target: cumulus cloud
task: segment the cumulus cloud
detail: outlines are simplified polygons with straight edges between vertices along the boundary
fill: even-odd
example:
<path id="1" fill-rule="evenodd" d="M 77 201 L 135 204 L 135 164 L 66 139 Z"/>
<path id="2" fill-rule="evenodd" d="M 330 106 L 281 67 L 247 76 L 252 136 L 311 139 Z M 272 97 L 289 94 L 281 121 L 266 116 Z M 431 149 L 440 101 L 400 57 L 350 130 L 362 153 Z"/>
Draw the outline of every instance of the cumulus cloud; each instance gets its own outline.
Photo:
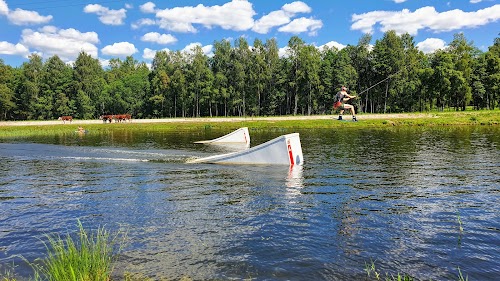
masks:
<path id="1" fill-rule="evenodd" d="M 110 56 L 124 57 L 133 55 L 134 53 L 138 52 L 137 48 L 132 43 L 126 42 L 118 42 L 120 43 L 115 43 L 112 45 L 105 46 L 105 47 L 101 49 L 102 54 Z"/>
<path id="2" fill-rule="evenodd" d="M 218 27 L 228 30 L 242 31 L 250 29 L 254 23 L 253 17 L 255 13 L 250 2 L 238 0 L 233 0 L 221 6 L 217 5 L 213 6 L 205 6 L 201 3 L 195 7 L 188 6 L 182 7 L 176 7 L 171 9 L 157 10 L 156 16 L 159 20 L 159 24 L 161 28 L 171 31 L 189 33 L 198 32 L 193 24 L 199 24 L 207 28 Z"/>
<path id="3" fill-rule="evenodd" d="M 4 41 L 0 41 L 0 54 L 7 55 L 19 55 L 24 56 L 29 54 L 29 49 L 27 48 L 23 45 L 19 43 L 15 45 L 11 43 Z"/>
<path id="4" fill-rule="evenodd" d="M 293 21 L 286 25 L 279 28 L 278 31 L 283 32 L 296 34 L 300 33 L 307 32 L 311 35 L 315 35 L 318 29 L 322 28 L 323 24 L 321 20 L 316 20 L 312 18 L 307 18 L 301 17 L 303 18 L 294 19 Z"/>
<path id="5" fill-rule="evenodd" d="M 278 53 L 279 57 L 281 57 L 285 58 L 289 56 L 290 52 L 290 48 L 288 46 L 284 46 L 286 47 L 279 48 Z"/>
<path id="6" fill-rule="evenodd" d="M 51 21 L 53 17 L 51 15 L 45 16 L 40 15 L 37 11 L 30 11 L 21 9 L 17 9 L 13 11 L 10 10 L 7 4 L 4 0 L 0 0 L 0 15 L 4 15 L 8 17 L 9 22 L 15 25 L 31 25 L 42 24 L 47 23 Z"/>
<path id="7" fill-rule="evenodd" d="M 7 4 L 4 0 L 0 0 L 0 15 L 7 15 L 9 11 L 9 9 Z"/>
<path id="8" fill-rule="evenodd" d="M 196 43 L 190 43 L 181 51 L 190 54 L 192 54 L 195 47 L 200 46 L 202 50 L 205 55 L 210 56 L 213 54 L 213 45 L 208 45 L 204 46 L 200 43 L 198 42 L 194 42 Z"/>
<path id="9" fill-rule="evenodd" d="M 146 13 L 155 13 L 156 11 L 156 6 L 155 4 L 151 2 L 148 2 L 140 6 L 140 8 L 141 12 Z"/>
<path id="10" fill-rule="evenodd" d="M 408 33 L 415 36 L 419 30 L 426 29 L 436 32 L 443 32 L 456 30 L 464 28 L 472 28 L 488 24 L 500 20 L 500 3 L 491 7 L 473 12 L 466 12 L 457 9 L 439 13 L 434 8 L 429 6 L 418 9 L 413 12 L 407 9 L 400 11 L 375 11 L 362 14 L 354 14 L 352 17 L 353 24 L 351 25 L 351 29 L 356 30 L 360 30 L 366 33 L 373 33 L 375 24 L 381 24 L 380 31 L 385 32 L 391 30 L 395 30 L 398 34 Z"/>
<path id="11" fill-rule="evenodd" d="M 38 13 L 39 12 L 33 11 L 29 11 L 21 9 L 17 9 L 13 11 L 8 11 L 7 17 L 11 23 L 15 24 L 16 25 L 29 25 L 42 24 L 47 23 L 51 21 L 53 17 L 51 15 L 47 16 L 43 16 Z"/>
<path id="12" fill-rule="evenodd" d="M 347 46 L 340 43 L 333 41 L 331 41 L 323 45 L 319 46 L 320 51 L 321 50 L 325 48 L 337 48 L 335 49 L 340 50 L 346 47 Z"/>
<path id="13" fill-rule="evenodd" d="M 278 26 L 282 26 L 290 23 L 292 18 L 299 13 L 310 13 L 312 10 L 308 5 L 301 1 L 297 1 L 292 3 L 283 5 L 281 10 L 270 12 L 269 14 L 265 15 L 256 21 L 252 29 L 255 32 L 262 34 L 266 34 L 271 29 Z"/>
<path id="14" fill-rule="evenodd" d="M 264 16 L 255 22 L 255 24 L 252 29 L 253 31 L 261 34 L 265 34 L 269 32 L 269 30 L 273 28 L 273 27 L 280 26 L 287 24 L 291 21 L 290 17 L 285 11 L 281 10 L 277 11 L 274 11 Z"/>
<path id="15" fill-rule="evenodd" d="M 156 21 L 152 19 L 141 19 L 137 21 L 136 22 L 131 24 L 132 29 L 138 29 L 143 26 L 148 26 L 155 25 L 156 23 Z"/>
<path id="16" fill-rule="evenodd" d="M 99 16 L 99 20 L 104 24 L 109 25 L 122 25 L 124 22 L 125 17 L 126 19 L 126 9 L 114 10 L 112 10 L 106 7 L 102 6 L 98 4 L 90 4 L 84 7 L 84 12 L 87 13 L 93 13 L 98 15 Z"/>
<path id="17" fill-rule="evenodd" d="M 150 60 L 154 59 L 155 56 L 158 51 L 159 50 L 154 50 L 147 48 L 146 47 L 143 51 L 143 56 L 141 56 L 145 59 Z M 164 48 L 163 51 L 165 51 L 169 52 L 170 50 L 168 48 Z"/>
<path id="18" fill-rule="evenodd" d="M 142 36 L 141 40 L 145 42 L 151 42 L 159 44 L 165 44 L 163 45 L 170 44 L 177 42 L 177 39 L 173 36 L 169 34 L 162 34 L 155 32 L 151 32 Z"/>
<path id="19" fill-rule="evenodd" d="M 63 61 L 75 60 L 79 53 L 83 51 L 95 58 L 98 58 L 98 50 L 95 44 L 99 43 L 98 35 L 94 32 L 81 32 L 73 28 L 67 29 L 59 29 L 53 26 L 46 26 L 36 31 L 29 29 L 22 30 L 21 43 L 25 46 L 44 54 L 42 55 L 46 58 L 57 54 Z"/>
<path id="20" fill-rule="evenodd" d="M 283 5 L 282 10 L 288 13 L 294 14 L 303 13 L 308 13 L 312 12 L 312 9 L 305 3 L 301 1 L 297 1 L 292 3 Z"/>
<path id="21" fill-rule="evenodd" d="M 429 38 L 417 44 L 416 47 L 423 52 L 427 54 L 435 52 L 437 50 L 446 48 L 446 43 L 444 40 L 436 38 Z"/>

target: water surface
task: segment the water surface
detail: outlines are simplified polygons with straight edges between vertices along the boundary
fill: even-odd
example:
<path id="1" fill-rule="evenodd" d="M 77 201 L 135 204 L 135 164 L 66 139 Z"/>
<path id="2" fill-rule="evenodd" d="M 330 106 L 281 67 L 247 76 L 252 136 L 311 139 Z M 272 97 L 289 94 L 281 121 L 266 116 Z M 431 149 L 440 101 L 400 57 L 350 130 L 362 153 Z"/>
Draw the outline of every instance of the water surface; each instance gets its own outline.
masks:
<path id="1" fill-rule="evenodd" d="M 197 144 L 192 142 L 218 137 L 229 132 L 212 130 L 201 132 L 124 132 L 109 134 L 64 135 L 15 139 L 0 138 L 0 264 L 15 263 L 20 280 L 28 278 L 32 270 L 16 255 L 21 255 L 30 261 L 45 256 L 44 234 L 74 232 L 79 218 L 88 230 L 103 226 L 113 231 L 128 230 L 128 241 L 117 263 L 116 273 L 137 272 L 155 279 L 189 277 L 195 280 L 219 279 L 286 280 L 344 280 L 365 278 L 365 264 L 374 261 L 379 271 L 390 274 L 406 273 L 418 279 L 457 280 L 458 268 L 472 280 L 496 280 L 500 274 L 500 220 L 499 215 L 500 181 L 500 129 L 496 127 L 449 127 L 443 128 L 403 128 L 387 129 L 299 130 L 305 162 L 303 167 L 185 164 L 188 159 L 223 153 L 223 148 Z M 253 146 L 292 131 L 276 131 L 250 130 Z"/>

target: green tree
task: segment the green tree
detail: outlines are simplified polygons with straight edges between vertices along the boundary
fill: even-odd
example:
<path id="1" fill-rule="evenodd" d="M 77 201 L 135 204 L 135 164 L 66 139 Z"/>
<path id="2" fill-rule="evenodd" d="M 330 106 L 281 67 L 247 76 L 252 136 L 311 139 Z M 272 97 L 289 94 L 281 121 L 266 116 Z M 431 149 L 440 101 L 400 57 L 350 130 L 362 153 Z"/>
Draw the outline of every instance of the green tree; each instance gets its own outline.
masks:
<path id="1" fill-rule="evenodd" d="M 440 110 L 444 110 L 448 98 L 450 97 L 452 88 L 451 78 L 454 71 L 454 67 L 452 57 L 447 51 L 437 50 L 432 58 L 431 65 L 433 71 L 432 84 L 433 93 L 432 98 L 436 100 L 436 105 Z"/>
<path id="2" fill-rule="evenodd" d="M 471 93 L 471 89 L 473 70 L 473 62 L 474 58 L 477 54 L 478 50 L 474 48 L 473 43 L 467 41 L 463 33 L 454 34 L 454 39 L 449 46 L 449 51 L 452 57 L 456 72 L 453 72 L 452 77 L 452 86 L 453 90 L 451 92 L 450 100 L 455 108 L 465 110 L 466 106 L 470 102 L 472 97 Z"/>
<path id="3" fill-rule="evenodd" d="M 260 109 L 261 115 L 275 114 L 275 109 L 277 105 L 273 101 L 273 96 L 278 95 L 279 89 L 279 81 L 280 65 L 279 50 L 277 41 L 273 38 L 274 39 L 268 39 L 264 45 L 265 52 L 264 54 L 266 67 L 265 68 L 265 80 L 266 84 L 262 95 L 260 104 L 261 110 Z"/>
<path id="4" fill-rule="evenodd" d="M 42 58 L 36 54 L 29 55 L 29 62 L 25 62 L 21 67 L 21 74 L 22 72 L 16 93 L 17 99 L 17 106 L 18 110 L 17 115 L 22 119 L 35 119 L 39 116 L 36 115 L 36 109 L 40 91 L 43 63 Z"/>
<path id="5" fill-rule="evenodd" d="M 13 84 L 14 76 L 14 70 L 9 66 L 5 65 L 2 59 L 0 59 L 0 120 L 7 120 L 9 116 L 11 116 L 13 112 L 12 112 L 15 107 L 14 96 Z"/>
<path id="6" fill-rule="evenodd" d="M 62 115 L 74 115 L 74 105 L 69 99 L 68 94 L 71 93 L 72 87 L 73 71 L 72 67 L 66 64 L 56 55 L 49 58 L 45 63 L 43 67 L 43 71 L 41 81 L 41 91 L 37 103 L 37 114 L 44 119 L 56 118 Z"/>
<path id="7" fill-rule="evenodd" d="M 232 103 L 229 88 L 231 73 L 233 66 L 231 58 L 233 51 L 231 45 L 229 41 L 224 39 L 225 40 L 214 42 L 214 55 L 211 61 L 211 68 L 214 75 L 214 88 L 215 94 L 217 98 L 218 104 L 222 107 L 223 115 L 228 117 L 230 108 L 229 107 Z"/>
<path id="8" fill-rule="evenodd" d="M 484 80 L 486 95 L 486 103 L 488 108 L 493 109 L 500 103 L 500 38 L 495 38 L 494 45 L 489 47 L 488 51 L 485 56 L 485 67 L 486 75 Z"/>
<path id="9" fill-rule="evenodd" d="M 357 45 L 352 50 L 350 53 L 352 64 L 358 76 L 356 88 L 357 91 L 360 95 L 359 100 L 362 111 L 367 112 L 369 108 L 373 113 L 373 106 L 369 106 L 371 99 L 370 91 L 371 87 L 374 82 L 374 75 L 372 63 L 372 55 L 370 43 L 373 37 L 369 34 L 364 34 L 359 40 Z M 370 104 L 373 105 L 373 102 Z"/>
<path id="10" fill-rule="evenodd" d="M 201 116 L 201 108 L 204 104 L 206 112 L 211 116 L 212 114 L 212 108 L 210 103 L 211 99 L 213 79 L 213 75 L 208 63 L 208 58 L 203 52 L 200 46 L 196 46 L 192 51 L 193 51 L 191 67 L 189 70 L 189 76 L 190 86 L 191 98 L 194 104 L 193 111 L 193 116 L 197 117 Z"/>
<path id="11" fill-rule="evenodd" d="M 298 105 L 300 97 L 299 90 L 300 90 L 301 82 L 305 80 L 305 69 L 302 68 L 301 63 L 301 56 L 300 58 L 301 49 L 305 47 L 305 42 L 297 36 L 292 36 L 288 43 L 288 49 L 287 51 L 289 56 L 288 58 L 290 63 L 289 66 L 289 76 L 290 74 L 289 86 L 292 91 L 291 99 L 287 98 L 287 102 L 294 100 L 293 101 L 293 115 L 296 115 L 298 112 Z M 290 108 L 290 104 L 286 107 Z"/>
<path id="12" fill-rule="evenodd" d="M 104 78 L 104 71 L 101 66 L 99 61 L 82 51 L 77 58 L 74 65 L 73 79 L 74 85 L 73 96 L 69 99 L 75 99 L 76 112 L 75 117 L 86 119 L 91 119 L 96 117 L 102 113 L 102 94 L 106 86 L 106 82 Z M 101 109 L 98 108 L 101 104 Z"/>
<path id="13" fill-rule="evenodd" d="M 318 109 L 318 102 L 317 97 L 319 93 L 321 81 L 319 76 L 320 72 L 321 60 L 321 56 L 319 51 L 316 47 L 311 45 L 308 45 L 300 50 L 300 64 L 304 74 L 304 79 L 301 83 L 302 92 L 307 93 L 307 95 L 303 97 L 304 99 L 304 111 L 306 111 L 309 116 Z"/>
<path id="14" fill-rule="evenodd" d="M 393 31 L 387 31 L 381 40 L 376 41 L 373 51 L 373 66 L 376 76 L 377 81 L 385 81 L 385 83 L 381 83 L 376 92 L 379 94 L 375 96 L 379 102 L 378 106 L 380 107 L 383 102 L 382 111 L 385 113 L 388 109 L 392 109 L 392 105 L 395 99 L 397 99 L 398 89 L 393 85 L 395 81 L 397 81 L 399 72 L 404 66 L 404 58 L 405 54 L 403 40 Z"/>

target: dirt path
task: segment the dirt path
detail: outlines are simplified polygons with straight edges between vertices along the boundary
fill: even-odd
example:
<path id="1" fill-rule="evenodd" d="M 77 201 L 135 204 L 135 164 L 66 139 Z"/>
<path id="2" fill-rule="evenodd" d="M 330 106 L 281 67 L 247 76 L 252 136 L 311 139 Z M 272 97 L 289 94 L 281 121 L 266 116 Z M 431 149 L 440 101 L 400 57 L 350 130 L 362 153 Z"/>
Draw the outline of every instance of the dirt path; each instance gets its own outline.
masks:
<path id="1" fill-rule="evenodd" d="M 315 115 L 311 116 L 290 116 L 268 117 L 238 117 L 216 118 L 175 118 L 153 119 L 132 119 L 132 123 L 163 123 L 186 122 L 232 122 L 255 121 L 260 121 L 299 120 L 321 120 L 334 118 L 338 115 Z M 433 118 L 433 114 L 364 114 L 358 116 L 358 120 L 369 119 L 398 119 L 405 118 L 403 119 L 424 118 Z M 52 120 L 48 121 L 0 121 L 0 126 L 6 126 L 51 125 L 63 124 L 63 122 L 59 120 Z M 74 119 L 71 124 L 75 125 L 86 124 L 102 124 L 103 120 L 76 120 Z M 344 116 L 350 118 L 349 114 Z M 66 124 L 70 124 L 67 121 Z"/>

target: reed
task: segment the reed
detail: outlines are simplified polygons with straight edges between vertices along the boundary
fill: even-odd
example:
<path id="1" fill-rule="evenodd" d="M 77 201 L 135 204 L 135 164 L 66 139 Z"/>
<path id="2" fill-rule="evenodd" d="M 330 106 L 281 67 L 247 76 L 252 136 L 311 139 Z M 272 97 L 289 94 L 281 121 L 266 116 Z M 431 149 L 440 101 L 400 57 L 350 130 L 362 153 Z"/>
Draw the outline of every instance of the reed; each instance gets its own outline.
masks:
<path id="1" fill-rule="evenodd" d="M 377 280 L 377 281 L 381 280 L 388 281 L 412 281 L 415 279 L 409 275 L 405 274 L 400 274 L 399 272 L 396 276 L 385 273 L 385 277 L 376 269 L 374 261 L 370 261 L 372 262 L 369 264 L 365 263 L 365 271 L 367 274 L 369 278 L 373 278 L 373 280 Z"/>
<path id="2" fill-rule="evenodd" d="M 40 280 L 55 281 L 59 280 L 76 281 L 110 281 L 116 254 L 113 253 L 116 245 L 119 253 L 121 250 L 123 243 L 118 243 L 118 235 L 111 236 L 110 232 L 101 227 L 92 233 L 88 233 L 84 229 L 80 221 L 78 221 L 78 235 L 74 238 L 69 234 L 64 237 L 57 235 L 47 235 L 48 242 L 44 242 L 47 250 L 47 257 L 40 262 L 35 264 L 31 264 L 34 270 L 34 280 Z"/>
<path id="3" fill-rule="evenodd" d="M 459 229 L 460 233 L 462 233 L 464 229 L 463 230 L 463 226 L 461 218 L 459 212 L 457 215 L 457 220 L 459 225 Z"/>

